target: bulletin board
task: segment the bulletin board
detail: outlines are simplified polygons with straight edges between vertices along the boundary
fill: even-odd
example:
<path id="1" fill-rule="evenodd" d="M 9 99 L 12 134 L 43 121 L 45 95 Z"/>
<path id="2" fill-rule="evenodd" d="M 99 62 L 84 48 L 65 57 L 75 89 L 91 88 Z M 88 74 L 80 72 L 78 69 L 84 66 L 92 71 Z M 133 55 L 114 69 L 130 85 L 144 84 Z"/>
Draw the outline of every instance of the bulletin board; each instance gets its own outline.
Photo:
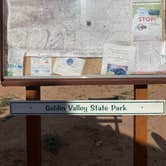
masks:
<path id="1" fill-rule="evenodd" d="M 35 85 L 59 85 L 104 84 L 139 84 L 162 83 L 166 83 L 166 58 L 165 27 L 165 0 L 107 0 L 103 1 L 99 0 L 72 0 L 68 1 L 52 0 L 45 0 L 41 1 L 35 0 L 2 0 L 0 6 L 0 29 L 1 39 L 0 43 L 1 65 L 1 81 L 3 85 L 31 86 Z"/>

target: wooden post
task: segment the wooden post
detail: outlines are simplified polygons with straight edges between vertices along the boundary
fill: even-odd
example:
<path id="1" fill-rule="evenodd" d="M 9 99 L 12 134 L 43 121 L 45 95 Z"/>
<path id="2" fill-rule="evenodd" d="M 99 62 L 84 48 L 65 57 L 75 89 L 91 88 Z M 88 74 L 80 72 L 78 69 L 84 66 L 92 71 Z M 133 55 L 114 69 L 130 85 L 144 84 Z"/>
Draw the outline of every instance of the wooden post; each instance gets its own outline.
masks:
<path id="1" fill-rule="evenodd" d="M 134 116 L 134 166 L 147 166 L 147 132 L 147 116 Z M 134 98 L 137 100 L 146 100 L 148 97 L 148 86 L 146 85 L 134 85 Z"/>
<path id="2" fill-rule="evenodd" d="M 28 116 L 26 117 L 27 137 L 27 166 L 41 166 L 41 117 L 39 116 Z M 26 87 L 26 100 L 40 100 L 40 87 Z"/>

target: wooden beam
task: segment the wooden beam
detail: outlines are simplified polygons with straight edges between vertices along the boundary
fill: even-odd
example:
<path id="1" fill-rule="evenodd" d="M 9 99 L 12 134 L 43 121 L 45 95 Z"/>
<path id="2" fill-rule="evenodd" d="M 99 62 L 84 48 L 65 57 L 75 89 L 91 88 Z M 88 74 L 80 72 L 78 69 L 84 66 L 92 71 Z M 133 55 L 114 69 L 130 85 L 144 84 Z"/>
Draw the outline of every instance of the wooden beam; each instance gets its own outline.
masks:
<path id="1" fill-rule="evenodd" d="M 147 132 L 147 116 L 134 116 L 134 166 L 147 166 Z M 134 98 L 137 100 L 146 100 L 148 97 L 148 86 L 146 85 L 134 85 Z"/>
<path id="2" fill-rule="evenodd" d="M 42 149 L 41 148 L 41 117 L 39 116 L 28 116 L 26 117 L 27 137 L 27 166 L 41 166 L 41 153 Z M 40 87 L 26 87 L 26 100 L 40 100 Z"/>

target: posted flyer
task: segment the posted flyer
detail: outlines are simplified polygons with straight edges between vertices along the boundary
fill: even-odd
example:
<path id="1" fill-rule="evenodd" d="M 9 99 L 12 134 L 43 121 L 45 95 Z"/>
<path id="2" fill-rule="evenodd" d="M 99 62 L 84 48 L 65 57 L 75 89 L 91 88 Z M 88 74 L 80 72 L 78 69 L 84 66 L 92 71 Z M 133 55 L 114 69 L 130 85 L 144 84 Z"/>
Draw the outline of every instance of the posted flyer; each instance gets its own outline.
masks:
<path id="1" fill-rule="evenodd" d="M 161 3 L 159 2 L 152 2 L 154 3 L 149 2 L 139 3 L 141 2 L 137 2 L 133 3 L 133 25 L 132 29 L 133 33 L 133 37 L 135 41 L 146 40 L 144 41 L 153 40 L 161 40 L 162 38 L 162 10 Z"/>
<path id="2" fill-rule="evenodd" d="M 102 64 L 101 74 L 104 75 L 126 75 L 134 71 L 135 69 L 135 63 L 136 47 L 132 45 L 125 45 L 110 43 L 112 44 L 108 43 L 104 45 L 104 54 Z"/>
<path id="3" fill-rule="evenodd" d="M 34 76 L 50 76 L 51 74 L 51 67 L 52 63 L 51 62 L 51 58 L 47 57 L 31 57 L 31 75 Z"/>
<path id="4" fill-rule="evenodd" d="M 69 57 L 67 58 L 56 58 L 56 61 L 54 65 L 53 66 L 53 73 L 56 74 L 63 76 L 81 76 L 85 63 L 85 60 L 81 58 L 73 58 Z"/>

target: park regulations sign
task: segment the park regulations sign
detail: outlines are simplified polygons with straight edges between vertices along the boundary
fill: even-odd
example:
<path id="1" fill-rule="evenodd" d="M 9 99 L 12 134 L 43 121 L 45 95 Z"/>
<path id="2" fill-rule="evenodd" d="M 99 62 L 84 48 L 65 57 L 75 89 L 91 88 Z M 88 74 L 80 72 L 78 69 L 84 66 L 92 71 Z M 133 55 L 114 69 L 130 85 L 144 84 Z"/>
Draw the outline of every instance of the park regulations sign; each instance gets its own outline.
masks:
<path id="1" fill-rule="evenodd" d="M 144 2 L 145 3 L 135 2 L 137 3 L 133 3 L 133 35 L 135 40 L 161 40 L 162 36 L 162 10 L 161 3 L 159 2 L 148 2 L 150 3 Z"/>
<path id="2" fill-rule="evenodd" d="M 75 101 L 11 101 L 10 104 L 10 108 L 11 114 L 16 115 L 96 115 L 148 115 L 164 115 L 166 114 L 165 109 L 165 101 L 163 100 L 117 100 L 119 101 L 113 100 L 109 101 L 107 100 L 79 100 Z"/>

